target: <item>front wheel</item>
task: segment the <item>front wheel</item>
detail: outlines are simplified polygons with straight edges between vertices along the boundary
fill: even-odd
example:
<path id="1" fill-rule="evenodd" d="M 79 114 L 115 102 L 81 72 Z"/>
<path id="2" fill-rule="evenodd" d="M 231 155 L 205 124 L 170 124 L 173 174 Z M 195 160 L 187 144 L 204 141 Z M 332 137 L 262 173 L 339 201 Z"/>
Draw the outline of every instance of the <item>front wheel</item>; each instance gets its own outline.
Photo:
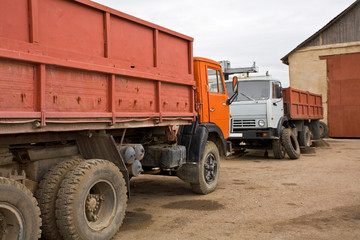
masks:
<path id="1" fill-rule="evenodd" d="M 286 151 L 285 153 L 285 148 L 281 142 L 281 140 L 279 139 L 276 139 L 272 140 L 272 147 L 274 155 L 275 158 L 278 159 L 283 159 L 285 157 Z"/>
<path id="2" fill-rule="evenodd" d="M 36 200 L 31 192 L 23 185 L 11 179 L 0 177 L 0 239 L 11 239 L 32 240 L 40 238 L 41 234 L 41 230 L 40 229 L 41 225 L 40 210 Z"/>
<path id="3" fill-rule="evenodd" d="M 112 163 L 108 161 L 99 159 L 92 159 L 79 164 L 71 171 L 66 176 L 61 185 L 56 203 L 56 213 L 57 223 L 60 232 L 65 240 L 69 239 L 86 239 L 90 240 L 101 239 L 111 239 L 116 233 L 121 225 L 124 218 L 127 202 L 126 188 L 123 176 L 117 167 Z"/>
<path id="4" fill-rule="evenodd" d="M 191 186 L 193 192 L 201 194 L 207 194 L 212 192 L 216 189 L 219 177 L 220 161 L 220 156 L 219 151 L 217 147 L 214 142 L 208 141 L 207 140 L 204 151 L 203 156 L 198 165 L 198 170 L 199 176 L 198 183 L 192 183 Z"/>

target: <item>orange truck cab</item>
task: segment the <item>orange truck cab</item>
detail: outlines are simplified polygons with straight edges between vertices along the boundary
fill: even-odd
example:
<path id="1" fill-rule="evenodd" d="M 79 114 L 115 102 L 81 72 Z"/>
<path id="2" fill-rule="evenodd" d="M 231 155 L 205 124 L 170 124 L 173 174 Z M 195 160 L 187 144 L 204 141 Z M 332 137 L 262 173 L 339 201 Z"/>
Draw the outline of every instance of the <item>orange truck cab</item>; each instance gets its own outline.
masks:
<path id="1" fill-rule="evenodd" d="M 197 120 L 191 125 L 181 126 L 178 133 L 178 144 L 186 147 L 187 151 L 187 161 L 177 172 L 177 176 L 186 182 L 190 183 L 194 191 L 200 193 L 207 193 L 213 191 L 216 187 L 219 176 L 220 155 L 226 156 L 227 151 L 231 151 L 231 143 L 227 143 L 229 124 L 229 102 L 224 82 L 221 66 L 216 62 L 209 59 L 196 57 L 194 60 L 194 78 L 197 86 L 195 107 L 198 114 Z"/>

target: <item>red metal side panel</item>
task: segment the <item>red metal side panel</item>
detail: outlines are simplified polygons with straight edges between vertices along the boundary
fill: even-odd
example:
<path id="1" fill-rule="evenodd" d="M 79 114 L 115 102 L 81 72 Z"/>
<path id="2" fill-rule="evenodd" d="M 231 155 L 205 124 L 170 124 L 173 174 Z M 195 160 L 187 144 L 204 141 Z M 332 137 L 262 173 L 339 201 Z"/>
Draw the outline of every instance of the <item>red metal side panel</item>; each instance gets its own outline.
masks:
<path id="1" fill-rule="evenodd" d="M 47 0 L 45 1 L 40 1 L 38 6 L 39 8 L 39 19 L 40 37 L 42 46 L 45 47 L 64 50 L 88 55 L 101 57 L 104 56 L 104 35 L 103 14 L 102 12 L 92 8 L 84 6 L 72 1 Z"/>
<path id="2" fill-rule="evenodd" d="M 141 79 L 130 78 L 120 77 L 116 77 L 115 85 L 115 89 L 117 89 L 115 93 L 115 108 L 116 112 L 124 112 L 122 113 L 131 112 L 136 112 L 141 113 L 145 116 L 155 115 L 153 114 L 157 112 L 157 105 L 156 94 L 157 96 L 156 86 L 157 82 L 153 81 L 148 81 Z"/>
<path id="3" fill-rule="evenodd" d="M 45 90 L 46 88 L 45 95 L 46 96 L 45 103 L 45 107 L 46 111 L 51 112 L 106 112 L 108 109 L 108 78 L 106 74 L 94 73 L 86 71 L 74 70 L 56 67 L 48 67 L 46 71 Z"/>
<path id="4" fill-rule="evenodd" d="M 360 88 L 360 70 L 359 66 L 360 58 L 360 53 L 352 54 L 329 56 L 321 58 L 327 60 L 328 86 L 328 118 L 329 136 L 334 137 L 360 137 L 360 125 L 358 124 L 360 121 L 360 100 L 359 96 Z"/>
<path id="5" fill-rule="evenodd" d="M 29 21 L 28 0 L 0 0 L 0 37 L 22 41 L 29 42 Z"/>
<path id="6" fill-rule="evenodd" d="M 110 38 L 112 50 L 110 53 L 110 58 L 116 59 L 128 62 L 128 66 L 133 66 L 135 69 L 139 66 L 154 67 L 153 40 L 153 30 L 140 24 L 136 23 L 114 16 L 111 19 L 111 29 Z M 116 31 L 119 29 L 120 31 Z"/>
<path id="7" fill-rule="evenodd" d="M 283 97 L 285 108 L 285 114 L 291 119 L 319 119 L 323 118 L 322 96 L 321 95 L 299 90 L 292 88 L 283 88 Z"/>
<path id="8" fill-rule="evenodd" d="M 191 110 L 191 101 L 192 99 L 191 92 L 188 87 L 171 84 L 162 84 L 161 92 L 162 100 L 162 111 L 168 113 L 173 112 L 171 113 L 181 112 L 186 113 L 192 115 Z"/>
<path id="9" fill-rule="evenodd" d="M 125 121 L 127 127 L 168 125 L 165 121 L 171 121 L 170 125 L 191 123 L 196 115 L 194 108 L 194 88 L 195 84 L 193 73 L 192 38 L 87 0 L 0 0 L 0 134 L 88 129 L 94 127 L 98 129 L 122 127 Z"/>
<path id="10" fill-rule="evenodd" d="M 32 112 L 37 111 L 37 101 L 36 97 L 37 93 L 36 72 L 34 65 L 32 64 L 21 63 L 13 61 L 8 61 L 0 58 L 0 87 L 1 91 L 0 98 L 0 109 L 3 111 L 11 111 Z"/>
<path id="11" fill-rule="evenodd" d="M 167 74 L 172 75 L 178 73 L 182 77 L 186 77 L 187 74 L 189 74 L 189 61 L 188 42 L 183 39 L 174 37 L 166 33 L 160 32 L 159 35 L 159 43 L 158 43 L 161 48 L 159 48 L 158 56 L 159 62 L 159 68 L 164 71 L 167 71 Z"/>

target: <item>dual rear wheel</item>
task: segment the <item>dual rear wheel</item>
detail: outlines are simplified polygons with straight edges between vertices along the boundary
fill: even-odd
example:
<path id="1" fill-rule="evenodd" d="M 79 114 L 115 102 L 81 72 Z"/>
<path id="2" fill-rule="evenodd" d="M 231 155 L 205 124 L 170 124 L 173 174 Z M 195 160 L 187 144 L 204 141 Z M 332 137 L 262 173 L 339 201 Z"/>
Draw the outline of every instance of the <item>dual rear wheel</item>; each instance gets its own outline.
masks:
<path id="1" fill-rule="evenodd" d="M 108 161 L 99 159 L 94 159 L 85 161 L 77 160 L 71 160 L 60 163 L 51 169 L 41 182 L 40 185 L 38 195 L 44 223 L 43 231 L 45 239 L 111 239 L 115 234 L 121 225 L 124 218 L 127 202 L 127 198 L 125 182 L 122 174 L 114 164 Z"/>

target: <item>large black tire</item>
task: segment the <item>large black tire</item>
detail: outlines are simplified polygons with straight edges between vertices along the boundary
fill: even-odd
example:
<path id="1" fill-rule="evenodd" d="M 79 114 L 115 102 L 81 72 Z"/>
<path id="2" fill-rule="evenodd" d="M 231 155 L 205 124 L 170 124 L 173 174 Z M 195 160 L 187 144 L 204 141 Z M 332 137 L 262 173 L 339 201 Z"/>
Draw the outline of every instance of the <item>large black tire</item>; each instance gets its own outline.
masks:
<path id="1" fill-rule="evenodd" d="M 272 140 L 272 147 L 274 155 L 275 158 L 278 159 L 282 159 L 284 158 L 286 153 L 285 148 L 282 143 L 281 140 L 282 139 L 274 139 L 276 140 Z"/>
<path id="2" fill-rule="evenodd" d="M 42 223 L 42 236 L 46 239 L 50 240 L 57 239 L 62 239 L 62 237 L 58 230 L 56 222 L 55 212 L 55 208 L 57 196 L 61 184 L 65 176 L 73 167 L 77 165 L 83 161 L 82 159 L 71 159 L 64 161 L 57 164 L 48 171 L 40 182 L 38 191 L 37 196 L 39 202 L 39 206 L 41 211 Z"/>
<path id="3" fill-rule="evenodd" d="M 196 193 L 203 194 L 207 194 L 212 192 L 216 189 L 219 177 L 220 163 L 220 158 L 219 151 L 217 147 L 214 142 L 208 141 L 207 140 L 204 151 L 203 156 L 198 165 L 198 177 L 199 175 L 198 183 L 191 183 L 192 191 Z"/>
<path id="4" fill-rule="evenodd" d="M 30 240 L 39 239 L 41 236 L 41 225 L 40 210 L 37 204 L 37 202 L 30 190 L 23 185 L 11 179 L 0 177 L 0 239 L 13 239 Z"/>
<path id="5" fill-rule="evenodd" d="M 308 126 L 304 126 L 304 127 L 303 131 L 299 132 L 299 145 L 302 146 L 306 147 L 306 148 L 310 147 L 312 143 L 311 142 L 311 132 Z"/>
<path id="6" fill-rule="evenodd" d="M 298 141 L 296 137 L 290 128 L 285 128 L 282 133 L 282 144 L 284 145 L 286 152 L 290 158 L 291 159 L 298 159 L 300 156 L 300 147 Z"/>
<path id="7" fill-rule="evenodd" d="M 319 121 L 319 128 L 320 134 L 320 138 L 323 138 L 327 136 L 328 132 L 328 128 L 327 124 L 321 121 Z"/>
<path id="8" fill-rule="evenodd" d="M 96 240 L 101 239 L 103 240 L 110 239 L 115 235 L 122 223 L 125 215 L 127 200 L 127 191 L 124 178 L 118 167 L 109 161 L 97 159 L 93 159 L 83 162 L 77 166 L 65 176 L 58 194 L 56 204 L 56 211 L 57 225 L 62 236 L 65 240 L 76 239 Z"/>

